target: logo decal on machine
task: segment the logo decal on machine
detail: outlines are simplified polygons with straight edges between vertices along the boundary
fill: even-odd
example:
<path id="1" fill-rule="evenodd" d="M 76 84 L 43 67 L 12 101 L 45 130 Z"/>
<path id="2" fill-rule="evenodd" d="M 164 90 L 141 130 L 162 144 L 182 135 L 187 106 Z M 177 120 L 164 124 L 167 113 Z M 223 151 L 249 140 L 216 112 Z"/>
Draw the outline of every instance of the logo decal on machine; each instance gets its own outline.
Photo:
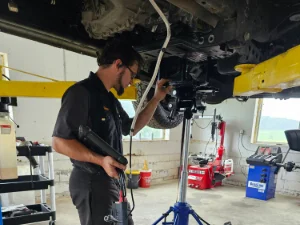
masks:
<path id="1" fill-rule="evenodd" d="M 201 174 L 204 175 L 205 173 L 205 171 L 197 170 L 189 170 L 189 173 L 197 174 Z"/>
<path id="2" fill-rule="evenodd" d="M 259 192 L 264 192 L 266 188 L 266 184 L 264 183 L 257 182 L 253 181 L 248 181 L 248 186 L 249 188 L 253 188 L 258 189 Z"/>
<path id="3" fill-rule="evenodd" d="M 188 178 L 190 180 L 200 180 L 203 178 L 195 176 L 191 175 L 189 175 Z"/>

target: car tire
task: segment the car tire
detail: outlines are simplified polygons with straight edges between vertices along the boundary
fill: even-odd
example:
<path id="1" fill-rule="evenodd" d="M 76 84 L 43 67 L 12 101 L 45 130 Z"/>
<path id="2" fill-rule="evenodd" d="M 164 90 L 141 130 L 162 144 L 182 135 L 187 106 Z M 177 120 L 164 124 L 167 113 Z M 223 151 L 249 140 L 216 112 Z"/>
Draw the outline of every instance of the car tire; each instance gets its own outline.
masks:
<path id="1" fill-rule="evenodd" d="M 176 127 L 182 123 L 183 119 L 183 115 L 179 114 L 175 115 L 173 120 L 169 120 L 168 117 L 170 115 L 170 111 L 169 111 L 160 103 L 157 108 L 152 118 L 148 124 L 146 125 L 152 128 L 159 129 L 171 129 Z M 132 102 L 135 110 L 137 110 L 137 108 L 147 87 L 147 83 L 143 82 L 140 82 L 137 86 L 137 101 Z M 154 88 L 151 88 L 143 104 L 142 109 L 145 107 L 149 100 L 153 97 L 154 93 Z"/>

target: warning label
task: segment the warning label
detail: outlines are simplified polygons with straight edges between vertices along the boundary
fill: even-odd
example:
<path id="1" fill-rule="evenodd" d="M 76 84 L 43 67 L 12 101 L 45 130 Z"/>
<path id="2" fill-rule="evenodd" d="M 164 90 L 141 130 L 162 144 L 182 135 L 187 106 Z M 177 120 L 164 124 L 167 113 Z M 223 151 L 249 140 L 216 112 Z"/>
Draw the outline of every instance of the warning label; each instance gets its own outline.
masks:
<path id="1" fill-rule="evenodd" d="M 0 125 L 0 134 L 10 134 L 11 132 L 11 126 L 9 125 Z"/>
<path id="2" fill-rule="evenodd" d="M 259 192 L 264 192 L 266 188 L 266 184 L 264 183 L 257 182 L 253 181 L 248 181 L 248 186 L 249 188 L 253 188 L 258 189 Z"/>

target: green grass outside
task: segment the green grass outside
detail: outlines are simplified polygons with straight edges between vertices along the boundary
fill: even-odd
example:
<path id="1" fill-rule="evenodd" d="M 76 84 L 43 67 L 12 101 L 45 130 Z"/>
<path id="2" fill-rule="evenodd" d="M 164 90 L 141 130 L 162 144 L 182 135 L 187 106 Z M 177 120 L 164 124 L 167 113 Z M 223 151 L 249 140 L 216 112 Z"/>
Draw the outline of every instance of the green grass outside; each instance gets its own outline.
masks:
<path id="1" fill-rule="evenodd" d="M 286 143 L 286 139 L 285 134 L 283 130 L 260 130 L 258 134 L 257 141 L 260 142 L 264 142 L 281 143 Z"/>

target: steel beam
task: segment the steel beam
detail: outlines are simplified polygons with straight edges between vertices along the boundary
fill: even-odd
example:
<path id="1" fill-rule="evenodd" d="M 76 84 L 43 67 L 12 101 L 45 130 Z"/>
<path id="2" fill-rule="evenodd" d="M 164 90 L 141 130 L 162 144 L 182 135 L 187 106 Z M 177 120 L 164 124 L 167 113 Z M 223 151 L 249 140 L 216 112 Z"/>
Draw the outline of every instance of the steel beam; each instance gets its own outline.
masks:
<path id="1" fill-rule="evenodd" d="M 43 82 L 19 81 L 6 81 L 0 79 L 0 97 L 30 97 L 53 98 L 61 98 L 66 90 L 76 82 L 74 81 L 65 81 Z M 116 97 L 121 100 L 129 100 L 133 101 L 137 99 L 137 92 L 136 87 L 133 85 L 127 88 L 122 96 L 118 96 L 115 91 L 116 90 L 111 90 Z"/>
<path id="2" fill-rule="evenodd" d="M 259 64 L 244 64 L 236 66 L 235 69 L 242 74 L 234 79 L 234 85 L 233 96 L 250 96 L 262 93 L 275 93 L 280 92 L 285 89 L 300 86 L 300 62 L 299 58 L 300 52 L 300 45 L 291 49 L 286 52 Z"/>

